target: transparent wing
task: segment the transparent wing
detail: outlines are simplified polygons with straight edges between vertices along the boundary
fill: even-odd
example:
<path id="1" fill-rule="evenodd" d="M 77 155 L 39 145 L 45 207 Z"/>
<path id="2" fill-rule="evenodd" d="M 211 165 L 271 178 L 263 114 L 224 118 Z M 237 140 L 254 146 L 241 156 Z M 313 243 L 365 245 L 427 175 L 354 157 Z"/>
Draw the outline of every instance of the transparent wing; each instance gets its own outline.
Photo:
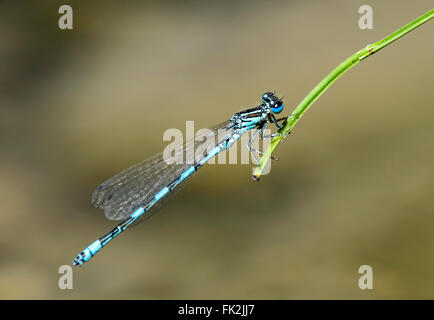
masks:
<path id="1" fill-rule="evenodd" d="M 97 208 L 103 209 L 106 217 L 111 220 L 123 220 L 129 217 L 137 208 L 146 204 L 153 199 L 154 195 L 180 175 L 198 159 L 218 143 L 223 138 L 233 133 L 230 120 L 218 125 L 199 134 L 193 139 L 182 145 L 175 146 L 172 154 L 160 153 L 129 168 L 117 174 L 99 185 L 92 194 L 92 204 Z M 180 185 L 176 187 L 179 189 Z"/>

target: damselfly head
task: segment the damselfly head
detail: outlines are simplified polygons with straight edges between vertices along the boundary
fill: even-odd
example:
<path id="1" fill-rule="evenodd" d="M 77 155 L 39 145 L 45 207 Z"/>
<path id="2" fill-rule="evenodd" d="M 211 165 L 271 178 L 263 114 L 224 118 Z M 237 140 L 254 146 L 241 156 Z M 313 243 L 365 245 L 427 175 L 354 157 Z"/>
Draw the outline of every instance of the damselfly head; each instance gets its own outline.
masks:
<path id="1" fill-rule="evenodd" d="M 277 97 L 274 93 L 270 92 L 267 92 L 263 94 L 262 99 L 263 103 L 267 105 L 271 110 L 272 112 L 277 114 L 281 112 L 283 109 L 283 103 L 281 99 Z"/>

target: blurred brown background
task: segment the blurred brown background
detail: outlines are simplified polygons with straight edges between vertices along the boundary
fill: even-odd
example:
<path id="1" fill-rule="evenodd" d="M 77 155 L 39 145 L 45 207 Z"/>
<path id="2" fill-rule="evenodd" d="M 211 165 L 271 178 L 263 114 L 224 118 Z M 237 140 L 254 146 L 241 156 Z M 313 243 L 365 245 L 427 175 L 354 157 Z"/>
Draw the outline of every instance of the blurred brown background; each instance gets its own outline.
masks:
<path id="1" fill-rule="evenodd" d="M 258 183 L 251 181 L 251 165 L 213 165 L 202 169 L 166 208 L 147 222 L 121 235 L 84 267 L 74 270 L 74 290 L 58 289 L 58 266 L 70 263 L 82 249 L 114 226 L 100 211 L 91 207 L 90 196 L 95 186 L 117 172 L 160 151 L 168 144 L 161 139 L 167 128 L 185 128 L 185 120 L 196 120 L 196 130 L 225 120 L 240 109 L 255 106 L 264 90 L 275 90 L 285 96 L 286 114 L 335 66 L 361 48 L 378 40 L 432 8 L 432 1 L 218 1 L 153 1 L 104 1 L 64 1 L 2 2 L 0 13 L 0 299 L 67 298 L 200 299 L 211 298 L 296 299 L 434 298 L 434 128 L 433 87 L 434 21 L 429 22 L 344 74 L 310 109 L 291 135 L 275 151 L 281 160 L 273 163 L 272 171 Z M 59 5 L 70 4 L 74 10 L 74 31 L 63 31 L 58 29 Z M 374 268 L 374 290 L 358 289 L 358 267 L 367 263 Z M 374 10 L 374 30 L 358 29 L 359 6 L 370 3 Z"/>

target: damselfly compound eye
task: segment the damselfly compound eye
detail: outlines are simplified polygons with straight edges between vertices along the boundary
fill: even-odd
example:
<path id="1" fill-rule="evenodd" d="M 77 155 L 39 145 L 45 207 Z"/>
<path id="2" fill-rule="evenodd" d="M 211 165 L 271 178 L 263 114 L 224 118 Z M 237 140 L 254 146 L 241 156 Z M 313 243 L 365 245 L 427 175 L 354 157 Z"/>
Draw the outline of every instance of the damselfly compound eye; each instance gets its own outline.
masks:
<path id="1" fill-rule="evenodd" d="M 276 101 L 274 105 L 271 108 L 274 114 L 275 113 L 280 113 L 283 109 L 283 102 L 279 100 L 277 101 Z"/>

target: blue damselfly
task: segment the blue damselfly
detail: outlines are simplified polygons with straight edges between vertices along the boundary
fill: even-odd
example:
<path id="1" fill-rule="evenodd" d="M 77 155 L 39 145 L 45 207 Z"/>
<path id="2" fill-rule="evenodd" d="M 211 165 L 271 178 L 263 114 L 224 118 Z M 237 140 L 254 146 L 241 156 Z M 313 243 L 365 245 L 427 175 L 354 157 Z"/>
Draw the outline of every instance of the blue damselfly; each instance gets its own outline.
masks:
<path id="1" fill-rule="evenodd" d="M 252 142 L 259 133 L 262 140 L 266 137 L 264 133 L 268 123 L 272 123 L 281 128 L 279 121 L 287 119 L 276 119 L 274 115 L 280 113 L 283 109 L 283 102 L 273 93 L 267 92 L 262 95 L 262 103 L 253 108 L 236 113 L 227 121 L 214 127 L 208 132 L 181 146 L 178 153 L 174 157 L 181 155 L 187 158 L 194 154 L 195 159 L 184 159 L 183 163 L 179 163 L 175 158 L 165 159 L 162 153 L 129 168 L 116 175 L 99 185 L 95 190 L 92 196 L 92 203 L 97 208 L 103 209 L 106 217 L 111 220 L 123 221 L 112 230 L 91 244 L 74 259 L 73 264 L 80 266 L 92 257 L 120 233 L 132 225 L 149 217 L 157 205 L 161 204 L 161 200 L 174 191 L 209 160 L 221 152 L 228 149 L 245 133 L 251 130 L 256 129 L 248 143 L 247 147 L 252 154 L 257 164 L 259 163 L 254 152 L 261 154 L 261 152 L 252 148 Z M 199 158 L 195 155 L 200 148 Z M 217 144 L 214 141 L 219 133 Z"/>

